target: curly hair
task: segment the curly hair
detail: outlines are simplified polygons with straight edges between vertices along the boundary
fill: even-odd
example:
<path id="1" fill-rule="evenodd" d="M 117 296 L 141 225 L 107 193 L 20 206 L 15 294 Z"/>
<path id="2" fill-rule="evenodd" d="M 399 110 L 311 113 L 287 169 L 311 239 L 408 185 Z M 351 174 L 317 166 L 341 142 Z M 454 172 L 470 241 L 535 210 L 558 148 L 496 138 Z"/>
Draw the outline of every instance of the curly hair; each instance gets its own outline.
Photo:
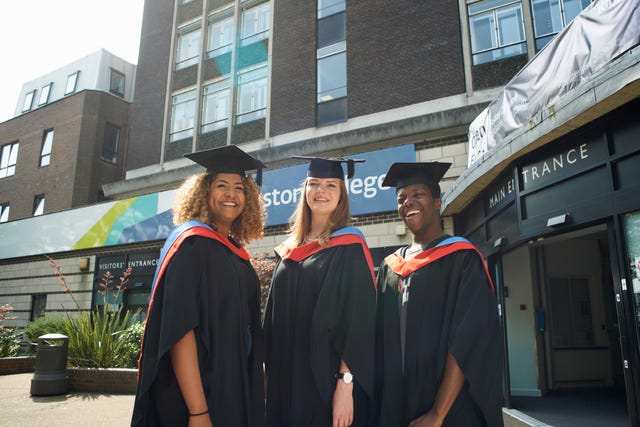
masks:
<path id="1" fill-rule="evenodd" d="M 208 196 L 210 183 L 215 179 L 215 174 L 204 173 L 190 176 L 179 188 L 173 204 L 173 224 L 177 225 L 190 220 L 196 220 L 209 225 L 213 225 L 208 205 Z M 244 211 L 232 222 L 230 234 L 239 244 L 244 245 L 252 240 L 262 238 L 264 230 L 264 222 L 266 214 L 263 201 L 263 197 L 258 186 L 251 177 L 243 177 L 244 192 L 246 201 Z"/>
<path id="2" fill-rule="evenodd" d="M 303 244 L 307 233 L 308 233 L 311 225 L 311 210 L 306 200 L 306 191 L 309 179 L 305 179 L 302 185 L 302 194 L 297 206 L 289 221 L 289 236 L 294 246 L 299 246 Z M 332 214 L 326 227 L 316 238 L 318 242 L 322 245 L 328 244 L 330 234 L 335 231 L 346 226 L 350 223 L 351 219 L 349 203 L 349 199 L 346 186 L 343 180 L 339 180 L 340 198 L 335 210 Z"/>

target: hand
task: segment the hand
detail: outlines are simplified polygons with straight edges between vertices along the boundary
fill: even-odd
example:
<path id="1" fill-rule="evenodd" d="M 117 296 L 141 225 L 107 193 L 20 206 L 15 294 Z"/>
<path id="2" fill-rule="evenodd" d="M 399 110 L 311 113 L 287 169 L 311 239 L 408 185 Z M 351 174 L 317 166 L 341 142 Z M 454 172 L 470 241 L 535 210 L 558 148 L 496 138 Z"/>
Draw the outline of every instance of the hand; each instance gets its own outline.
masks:
<path id="1" fill-rule="evenodd" d="M 353 383 L 348 384 L 341 380 L 336 381 L 336 388 L 333 397 L 333 422 L 332 427 L 347 427 L 351 425 L 353 421 Z"/>
<path id="2" fill-rule="evenodd" d="M 409 423 L 409 427 L 438 427 L 442 426 L 443 420 L 438 417 L 434 411 L 430 411 L 417 418 Z"/>

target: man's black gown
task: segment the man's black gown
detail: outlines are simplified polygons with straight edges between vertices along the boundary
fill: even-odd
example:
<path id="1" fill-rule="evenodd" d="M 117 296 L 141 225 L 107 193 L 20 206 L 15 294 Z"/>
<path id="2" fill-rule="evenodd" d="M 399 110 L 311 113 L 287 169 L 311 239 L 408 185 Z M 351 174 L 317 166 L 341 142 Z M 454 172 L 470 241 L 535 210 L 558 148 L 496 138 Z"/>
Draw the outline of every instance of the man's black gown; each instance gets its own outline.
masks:
<path id="1" fill-rule="evenodd" d="M 338 242 L 339 238 L 332 238 L 329 247 L 320 247 L 316 242 L 302 246 L 283 256 L 281 250 L 274 272 L 264 323 L 267 346 L 266 368 L 267 372 L 267 425 L 271 427 L 332 426 L 332 400 L 341 359 L 345 361 L 354 376 L 354 426 L 367 425 L 371 410 L 374 376 L 374 335 L 376 294 L 369 252 L 363 241 L 354 240 Z"/>
<path id="2" fill-rule="evenodd" d="M 378 352 L 384 356 L 378 361 L 377 387 L 382 388 L 377 400 L 379 408 L 379 426 L 396 427 L 404 426 L 430 410 L 443 377 L 447 353 L 454 356 L 465 377 L 465 383 L 444 422 L 444 427 L 502 426 L 502 342 L 499 324 L 497 304 L 489 277 L 480 254 L 469 244 L 467 248 L 449 253 L 435 261 L 425 264 L 410 262 L 405 264 L 401 250 L 385 260 L 378 273 L 379 305 L 377 320 Z M 409 285 L 406 317 L 404 361 L 402 355 L 400 315 L 403 283 Z M 394 256 L 405 266 L 400 275 L 393 271 L 389 264 Z"/>
<path id="3" fill-rule="evenodd" d="M 189 420 L 188 411 L 177 382 L 170 360 L 169 349 L 193 328 L 196 338 L 200 372 L 211 419 L 216 427 L 264 426 L 264 391 L 262 370 L 263 350 L 259 314 L 259 280 L 249 261 L 234 254 L 226 237 L 219 235 L 226 243 L 211 238 L 195 235 L 184 240 L 169 262 L 165 272 L 157 281 L 144 335 L 137 392 L 132 421 L 134 426 L 186 426 Z"/>

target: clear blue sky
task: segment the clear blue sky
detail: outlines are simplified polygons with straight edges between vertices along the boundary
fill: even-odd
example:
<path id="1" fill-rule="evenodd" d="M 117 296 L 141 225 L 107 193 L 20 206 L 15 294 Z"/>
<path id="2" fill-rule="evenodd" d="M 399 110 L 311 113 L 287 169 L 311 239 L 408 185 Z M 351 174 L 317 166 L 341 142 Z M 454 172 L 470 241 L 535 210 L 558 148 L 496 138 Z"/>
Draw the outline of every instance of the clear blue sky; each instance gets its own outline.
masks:
<path id="1" fill-rule="evenodd" d="M 4 122 L 12 117 L 23 84 L 102 48 L 131 63 L 137 64 L 143 6 L 144 0 L 18 0 L 14 1 L 0 1 L 0 104 L 0 122 Z"/>

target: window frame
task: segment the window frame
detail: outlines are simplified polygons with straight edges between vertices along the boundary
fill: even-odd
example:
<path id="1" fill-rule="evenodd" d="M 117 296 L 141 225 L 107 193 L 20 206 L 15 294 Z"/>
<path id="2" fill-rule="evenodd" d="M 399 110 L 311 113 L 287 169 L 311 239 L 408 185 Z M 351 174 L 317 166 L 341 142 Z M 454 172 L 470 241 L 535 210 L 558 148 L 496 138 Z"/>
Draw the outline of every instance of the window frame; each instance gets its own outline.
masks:
<path id="1" fill-rule="evenodd" d="M 43 105 L 48 104 L 51 93 L 52 85 L 53 87 L 53 82 L 51 82 L 41 88 L 40 96 L 39 99 L 38 104 L 39 106 Z"/>
<path id="2" fill-rule="evenodd" d="M 39 167 L 45 167 L 50 165 L 51 159 L 52 150 L 54 134 L 54 129 L 50 128 L 52 129 L 47 129 L 43 131 L 41 150 L 40 156 Z"/>
<path id="3" fill-rule="evenodd" d="M 3 203 L 1 204 L 0 205 L 0 223 L 8 222 L 9 221 L 10 209 L 10 203 Z"/>
<path id="4" fill-rule="evenodd" d="M 126 82 L 126 76 L 124 73 L 113 68 L 110 68 L 110 73 L 109 92 L 118 96 L 123 97 L 125 96 Z M 121 84 L 116 84 L 114 87 L 114 83 L 118 80 L 115 78 L 120 78 Z"/>
<path id="5" fill-rule="evenodd" d="M 175 70 L 177 71 L 199 63 L 202 41 L 202 30 L 199 25 L 190 25 L 180 29 L 178 32 L 176 44 L 176 51 Z M 194 36 L 197 35 L 193 39 L 187 36 Z M 182 43 L 187 41 L 187 44 Z"/>
<path id="6" fill-rule="evenodd" d="M 68 75 L 64 93 L 65 96 L 76 92 L 79 78 L 80 70 L 78 70 L 73 73 Z"/>
<path id="7" fill-rule="evenodd" d="M 26 93 L 25 94 L 21 112 L 23 113 L 29 111 L 33 108 L 33 103 L 35 96 L 36 91 L 35 89 Z"/>
<path id="8" fill-rule="evenodd" d="M 346 46 L 346 42 L 342 41 L 322 48 L 317 50 L 317 66 L 316 103 L 321 103 L 335 100 L 347 97 L 347 69 Z M 322 67 L 329 61 L 336 58 L 341 60 L 341 64 L 337 65 L 344 65 L 344 71 L 340 76 L 344 84 L 340 86 L 334 86 L 328 89 L 322 89 L 323 82 L 322 75 L 329 74 L 333 77 L 336 76 L 335 72 L 327 73 L 323 73 Z"/>
<path id="9" fill-rule="evenodd" d="M 570 0 L 580 4 L 581 8 L 579 12 L 569 19 L 567 17 L 567 0 L 557 0 L 554 11 L 554 6 L 551 4 L 552 0 L 531 0 L 531 10 L 535 43 L 537 52 L 541 49 L 554 37 L 571 22 L 572 22 L 574 18 L 593 2 L 590 0 L 586 0 L 589 3 L 583 7 L 583 3 L 585 0 Z M 544 18 L 539 16 L 540 10 L 535 6 L 546 3 L 551 23 L 551 27 L 553 27 L 553 17 L 559 19 L 560 28 L 557 29 L 553 28 L 549 31 L 545 33 L 539 34 L 540 20 Z"/>
<path id="10" fill-rule="evenodd" d="M 239 39 L 240 41 L 240 46 L 246 46 L 269 38 L 270 34 L 271 16 L 271 9 L 270 2 L 267 1 L 243 10 L 241 19 Z M 253 25 L 250 25 L 249 19 L 253 19 Z M 254 14 L 253 18 L 249 18 Z M 249 31 L 246 30 L 251 27 Z"/>
<path id="11" fill-rule="evenodd" d="M 207 58 L 213 58 L 231 52 L 233 39 L 235 31 L 234 19 L 233 15 L 218 15 L 220 16 L 211 17 L 208 22 L 207 27 Z M 214 48 L 212 46 L 215 40 L 220 40 L 221 38 L 225 40 L 220 45 Z M 230 30 L 229 40 L 226 42 L 227 31 Z M 214 28 L 219 26 L 220 30 L 214 32 Z"/>
<path id="12" fill-rule="evenodd" d="M 15 175 L 16 172 L 17 160 L 19 149 L 19 141 L 14 141 L 0 147 L 0 179 Z"/>
<path id="13" fill-rule="evenodd" d="M 268 67 L 265 62 L 259 65 L 241 70 L 237 74 L 236 110 L 235 115 L 235 124 L 242 124 L 261 119 L 266 117 L 268 90 Z M 244 98 L 248 94 L 249 102 L 249 108 L 244 110 L 245 105 Z"/>
<path id="14" fill-rule="evenodd" d="M 467 4 L 467 16 L 469 24 L 469 32 L 472 60 L 474 66 L 499 60 L 518 55 L 527 53 L 527 45 L 522 4 L 522 0 L 484 0 Z M 502 24 L 509 21 L 504 17 L 510 12 L 514 12 L 518 23 L 517 31 L 520 37 L 519 41 L 504 41 L 504 33 Z M 490 32 L 491 47 L 481 48 L 477 46 L 483 34 L 479 34 L 479 27 L 476 23 L 483 19 L 488 19 L 489 23 L 484 30 Z"/>
<path id="15" fill-rule="evenodd" d="M 118 158 L 121 134 L 121 127 L 109 122 L 105 122 L 105 128 L 103 134 L 103 139 L 101 155 L 101 160 L 111 164 L 118 164 Z M 114 130 L 115 137 L 115 141 L 113 143 L 114 148 L 108 146 L 108 144 L 111 130 Z"/>
<path id="16" fill-rule="evenodd" d="M 171 143 L 188 138 L 192 138 L 194 134 L 197 103 L 197 90 L 193 87 L 192 89 L 172 95 L 171 100 L 171 118 L 169 126 L 169 140 Z M 177 129 L 178 124 L 177 115 L 178 107 L 184 108 L 185 112 L 189 112 L 191 110 L 193 113 L 190 119 L 185 113 L 179 118 L 183 125 Z"/>
<path id="17" fill-rule="evenodd" d="M 45 204 L 45 196 L 44 194 L 41 194 L 34 196 L 32 214 L 33 217 L 38 216 L 40 216 L 44 214 Z"/>
<path id="18" fill-rule="evenodd" d="M 231 83 L 229 78 L 225 78 L 208 84 L 203 87 L 202 104 L 201 132 L 202 134 L 221 129 L 228 128 L 231 105 Z M 224 100 L 226 96 L 226 104 L 225 108 L 219 108 L 221 99 Z M 210 112 L 210 108 L 214 109 L 213 113 Z M 221 94 L 226 95 L 221 98 Z M 215 105 L 210 105 L 213 101 Z M 222 115 L 218 114 L 223 111 Z"/>

